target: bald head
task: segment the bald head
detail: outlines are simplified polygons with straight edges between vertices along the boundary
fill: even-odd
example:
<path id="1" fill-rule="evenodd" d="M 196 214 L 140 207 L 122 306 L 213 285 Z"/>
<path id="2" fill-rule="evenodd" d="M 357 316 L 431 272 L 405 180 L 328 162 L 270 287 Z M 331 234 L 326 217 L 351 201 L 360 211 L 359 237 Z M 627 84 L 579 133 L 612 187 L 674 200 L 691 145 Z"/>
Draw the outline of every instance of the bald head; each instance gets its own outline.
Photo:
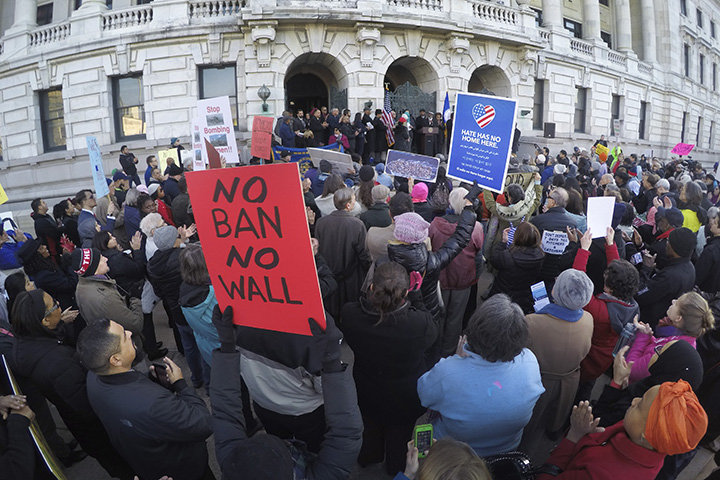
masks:
<path id="1" fill-rule="evenodd" d="M 555 202 L 555 206 L 565 208 L 567 205 L 569 198 L 568 191 L 561 187 L 559 187 L 550 192 L 549 197 Z"/>

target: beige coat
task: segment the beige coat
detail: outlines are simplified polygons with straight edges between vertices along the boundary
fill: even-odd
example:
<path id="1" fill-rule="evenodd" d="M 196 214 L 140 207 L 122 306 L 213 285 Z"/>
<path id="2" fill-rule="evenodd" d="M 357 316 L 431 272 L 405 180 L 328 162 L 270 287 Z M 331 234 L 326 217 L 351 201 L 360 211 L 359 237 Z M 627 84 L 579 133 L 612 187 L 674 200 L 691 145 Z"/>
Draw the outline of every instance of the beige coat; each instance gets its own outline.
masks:
<path id="1" fill-rule="evenodd" d="M 134 339 L 139 340 L 143 325 L 143 314 L 140 299 L 132 297 L 127 301 L 118 290 L 115 280 L 98 277 L 80 277 L 76 289 L 76 299 L 80 315 L 89 323 L 102 318 L 114 321 L 133 333 Z"/>

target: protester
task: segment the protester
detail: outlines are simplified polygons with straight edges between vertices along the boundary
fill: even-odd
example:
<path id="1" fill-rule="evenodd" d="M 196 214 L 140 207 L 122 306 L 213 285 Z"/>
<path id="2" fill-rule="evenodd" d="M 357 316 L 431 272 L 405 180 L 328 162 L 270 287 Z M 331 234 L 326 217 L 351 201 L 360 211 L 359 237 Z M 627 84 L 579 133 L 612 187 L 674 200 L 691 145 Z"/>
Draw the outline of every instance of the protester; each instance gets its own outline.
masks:
<path id="1" fill-rule="evenodd" d="M 397 192 L 388 203 L 388 209 L 392 224 L 385 227 L 369 227 L 366 238 L 366 245 L 370 254 L 372 261 L 375 261 L 382 257 L 387 256 L 388 243 L 394 240 L 394 231 L 395 227 L 394 218 L 404 213 L 413 212 L 413 206 L 411 198 L 407 193 Z M 431 250 L 430 238 L 426 238 L 425 243 L 427 250 Z"/>
<path id="2" fill-rule="evenodd" d="M 155 203 L 158 212 L 162 217 L 166 224 L 173 226 L 175 226 L 172 215 L 172 211 L 165 201 L 166 196 L 162 186 L 158 184 L 153 184 L 148 187 L 148 191 L 151 198 Z"/>
<path id="3" fill-rule="evenodd" d="M 432 206 L 427 202 L 429 191 L 427 184 L 420 182 L 413 185 L 411 194 L 414 212 L 421 216 L 428 223 L 432 222 L 435 216 Z"/>
<path id="4" fill-rule="evenodd" d="M 67 267 L 67 262 L 64 258 L 59 267 L 51 258 L 48 248 L 37 239 L 25 241 L 16 253 L 23 266 L 24 271 L 33 281 L 36 287 L 47 292 L 59 301 L 62 308 L 66 309 L 75 305 L 74 295 L 77 283 L 77 276 L 71 273 Z"/>
<path id="5" fill-rule="evenodd" d="M 55 219 L 48 214 L 48 207 L 45 201 L 41 198 L 36 198 L 31 203 L 31 207 L 32 211 L 31 216 L 33 219 L 36 236 L 48 249 L 50 257 L 56 262 L 58 261 L 57 257 L 62 253 L 60 242 L 62 232 Z"/>
<path id="6" fill-rule="evenodd" d="M 4 225 L 0 225 L 0 270 L 8 270 L 20 268 L 21 266 L 16 254 L 18 251 L 26 241 L 32 239 L 32 236 L 23 232 L 18 226 L 14 226 L 14 230 L 5 230 Z"/>
<path id="7" fill-rule="evenodd" d="M 0 421 L 0 480 L 35 479 L 35 467 L 36 461 L 35 446 L 30 433 L 30 424 L 35 418 L 34 412 L 28 407 L 22 396 L 16 395 L 0 396 L 0 413 L 2 413 L 2 421 Z"/>
<path id="8" fill-rule="evenodd" d="M 189 227 L 195 223 L 190 202 L 190 198 L 187 191 L 187 182 L 184 176 L 178 182 L 179 194 L 173 200 L 170 217 L 174 220 L 174 224 L 179 227 Z"/>
<path id="9" fill-rule="evenodd" d="M 365 212 L 361 213 L 358 217 L 364 224 L 367 230 L 373 227 L 383 228 L 389 226 L 392 222 L 387 201 L 389 196 L 390 190 L 385 185 L 376 185 L 372 187 L 371 196 L 373 203 Z"/>
<path id="10" fill-rule="evenodd" d="M 451 474 L 455 478 L 478 480 L 491 480 L 492 477 L 484 461 L 465 443 L 446 437 L 433 443 L 429 450 L 423 463 L 419 464 L 418 457 L 419 453 L 412 441 L 408 442 L 408 450 L 406 467 L 403 473 L 398 473 L 394 480 L 439 480 L 447 478 Z"/>
<path id="11" fill-rule="evenodd" d="M 77 229 L 78 225 L 75 207 L 71 199 L 61 200 L 61 201 L 53 207 L 53 216 L 61 227 L 61 231 L 70 241 L 76 247 L 81 245 L 81 243 Z"/>
<path id="12" fill-rule="evenodd" d="M 120 152 L 119 161 L 123 170 L 125 173 L 136 187 L 141 185 L 137 170 L 138 160 L 136 156 L 129 151 L 127 145 L 122 145 Z"/>
<path id="13" fill-rule="evenodd" d="M 91 190 L 86 189 L 78 192 L 75 197 L 74 203 L 79 206 L 81 210 L 78 219 L 78 231 L 82 244 L 82 248 L 89 248 L 96 232 L 98 228 L 103 231 L 113 231 L 115 220 L 116 207 L 114 203 L 110 203 L 107 210 L 106 224 L 101 226 L 92 210 L 97 204 L 95 196 Z"/>

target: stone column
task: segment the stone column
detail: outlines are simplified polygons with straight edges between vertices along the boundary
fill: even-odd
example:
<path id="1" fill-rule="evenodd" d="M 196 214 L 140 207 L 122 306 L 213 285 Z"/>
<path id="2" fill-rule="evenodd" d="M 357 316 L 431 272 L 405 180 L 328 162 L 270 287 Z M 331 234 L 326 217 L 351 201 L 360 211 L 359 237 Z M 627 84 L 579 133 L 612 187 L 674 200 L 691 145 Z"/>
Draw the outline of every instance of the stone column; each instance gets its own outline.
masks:
<path id="1" fill-rule="evenodd" d="M 559 30 L 563 28 L 562 0 L 543 0 L 542 5 L 543 26 L 552 30 Z"/>
<path id="2" fill-rule="evenodd" d="M 12 30 L 19 29 L 27 29 L 36 26 L 37 10 L 37 4 L 36 0 L 15 0 L 14 22 L 12 26 Z"/>
<path id="3" fill-rule="evenodd" d="M 617 50 L 625 53 L 632 52 L 631 21 L 631 17 L 629 0 L 615 0 L 615 5 Z"/>
<path id="4" fill-rule="evenodd" d="M 81 7 L 77 10 L 79 11 L 81 10 L 86 12 L 89 11 L 107 11 L 108 9 L 105 0 L 83 0 Z"/>
<path id="5" fill-rule="evenodd" d="M 643 39 L 643 61 L 650 63 L 655 63 L 657 59 L 656 32 L 655 11 L 654 0 L 641 0 L 642 22 L 643 27 L 642 31 Z"/>
<path id="6" fill-rule="evenodd" d="M 600 15 L 599 2 L 596 0 L 583 0 L 583 38 L 589 40 L 601 40 L 600 33 L 601 28 L 600 25 Z"/>
<path id="7" fill-rule="evenodd" d="M 52 19 L 53 23 L 61 22 L 69 17 L 70 11 L 70 0 L 54 0 L 53 5 L 53 15 Z"/>
<path id="8" fill-rule="evenodd" d="M 113 3 L 112 9 L 115 10 L 119 10 L 127 8 L 131 8 L 132 4 L 131 0 L 114 0 Z"/>

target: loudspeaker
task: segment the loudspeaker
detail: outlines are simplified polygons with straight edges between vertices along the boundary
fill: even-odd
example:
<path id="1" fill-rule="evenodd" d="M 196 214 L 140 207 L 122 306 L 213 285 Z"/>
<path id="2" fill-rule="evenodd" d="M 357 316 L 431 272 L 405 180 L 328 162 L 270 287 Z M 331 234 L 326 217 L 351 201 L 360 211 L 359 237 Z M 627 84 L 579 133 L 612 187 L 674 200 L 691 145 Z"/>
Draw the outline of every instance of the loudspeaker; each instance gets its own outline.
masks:
<path id="1" fill-rule="evenodd" d="M 555 127 L 556 127 L 555 123 L 548 122 L 544 122 L 544 137 L 547 138 L 555 138 Z"/>

